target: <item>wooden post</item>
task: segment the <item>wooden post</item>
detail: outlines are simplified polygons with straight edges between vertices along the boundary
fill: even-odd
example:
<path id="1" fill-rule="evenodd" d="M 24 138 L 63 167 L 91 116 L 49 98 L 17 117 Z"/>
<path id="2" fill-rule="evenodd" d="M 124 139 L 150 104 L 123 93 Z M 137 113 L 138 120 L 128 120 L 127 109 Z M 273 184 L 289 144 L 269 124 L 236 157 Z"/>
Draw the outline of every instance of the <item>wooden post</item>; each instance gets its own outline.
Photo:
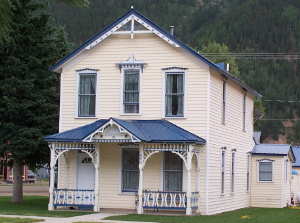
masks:
<path id="1" fill-rule="evenodd" d="M 139 214 L 143 214 L 143 173 L 144 163 L 143 165 L 144 159 L 144 153 L 143 146 L 141 145 L 139 145 L 139 180 L 138 197 L 138 202 L 137 213 Z"/>
<path id="2" fill-rule="evenodd" d="M 192 214 L 191 201 L 191 194 L 192 196 L 191 189 L 191 177 L 192 157 L 192 152 L 193 146 L 191 145 L 190 144 L 189 149 L 187 155 L 186 165 L 187 173 L 187 197 L 186 195 L 187 200 L 186 215 L 190 215 Z"/>
<path id="3" fill-rule="evenodd" d="M 201 176 L 200 178 L 201 174 L 200 163 L 200 154 L 198 153 L 196 157 L 197 157 L 197 179 L 196 177 L 197 182 L 196 186 L 196 190 L 198 193 L 198 204 L 197 213 L 200 213 L 200 204 L 199 206 L 200 200 L 200 189 L 201 191 L 200 187 L 201 183 L 200 185 Z"/>
<path id="4" fill-rule="evenodd" d="M 96 146 L 95 151 L 96 149 L 96 154 L 94 163 L 95 169 L 95 199 L 94 210 L 95 212 L 99 212 L 100 211 L 99 196 L 99 176 L 100 160 L 100 148 L 97 148 Z"/>
<path id="5" fill-rule="evenodd" d="M 54 202 L 53 196 L 55 180 L 55 162 L 56 164 L 55 155 L 55 149 L 53 145 L 50 145 L 51 154 L 50 167 L 50 177 L 49 194 L 49 199 L 48 210 L 54 210 L 54 206 L 53 202 Z"/>

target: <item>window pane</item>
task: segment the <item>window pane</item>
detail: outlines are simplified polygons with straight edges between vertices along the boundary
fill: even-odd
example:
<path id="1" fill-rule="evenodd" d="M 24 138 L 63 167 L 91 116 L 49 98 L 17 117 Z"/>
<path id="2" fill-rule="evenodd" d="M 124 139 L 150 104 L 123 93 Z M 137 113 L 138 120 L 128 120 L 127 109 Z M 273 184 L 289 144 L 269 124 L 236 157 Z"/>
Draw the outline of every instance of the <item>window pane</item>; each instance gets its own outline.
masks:
<path id="1" fill-rule="evenodd" d="M 164 190 L 167 191 L 182 191 L 183 171 L 183 163 L 182 159 L 175 154 L 168 152 L 166 152 L 164 157 Z"/>
<path id="2" fill-rule="evenodd" d="M 95 109 L 96 89 L 96 75 L 94 74 L 80 74 L 79 77 L 79 86 L 78 105 L 78 116 L 95 116 Z"/>
<path id="3" fill-rule="evenodd" d="M 123 150 L 122 157 L 122 190 L 125 191 L 137 191 L 138 187 L 138 183 L 139 173 L 138 169 L 139 157 L 139 151 L 135 149 L 125 149 L 127 150 Z"/>
<path id="4" fill-rule="evenodd" d="M 79 94 L 95 94 L 95 84 L 96 76 L 94 75 L 80 75 L 80 89 Z"/>
<path id="5" fill-rule="evenodd" d="M 184 74 L 182 73 L 167 73 L 166 82 L 166 116 L 183 116 L 184 104 Z"/>
<path id="6" fill-rule="evenodd" d="M 95 95 L 80 95 L 79 98 L 79 116 L 95 116 Z"/>
<path id="7" fill-rule="evenodd" d="M 124 70 L 124 91 L 123 96 L 124 112 L 127 113 L 139 113 L 139 70 Z"/>
<path id="8" fill-rule="evenodd" d="M 260 162 L 259 165 L 259 181 L 272 181 L 272 162 Z"/>

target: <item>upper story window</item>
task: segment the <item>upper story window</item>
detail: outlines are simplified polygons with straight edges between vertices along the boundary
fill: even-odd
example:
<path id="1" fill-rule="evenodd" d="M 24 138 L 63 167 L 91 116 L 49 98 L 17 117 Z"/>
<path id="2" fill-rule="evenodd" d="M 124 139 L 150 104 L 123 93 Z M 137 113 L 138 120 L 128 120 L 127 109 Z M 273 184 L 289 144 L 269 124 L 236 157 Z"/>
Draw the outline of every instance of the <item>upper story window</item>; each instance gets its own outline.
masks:
<path id="1" fill-rule="evenodd" d="M 123 91 L 123 109 L 124 113 L 139 113 L 139 104 L 140 106 L 139 100 L 140 92 L 139 94 L 140 88 L 140 70 L 138 69 L 124 69 L 124 79 L 123 84 L 124 82 Z"/>
<path id="2" fill-rule="evenodd" d="M 84 70 L 86 71 L 78 72 L 79 76 L 78 97 L 78 117 L 95 117 L 96 103 L 96 72 L 91 70 Z"/>
<path id="3" fill-rule="evenodd" d="M 117 64 L 122 74 L 122 104 L 121 113 L 126 115 L 127 114 L 140 114 L 141 112 L 141 107 L 140 103 L 141 93 L 140 91 L 141 87 L 141 74 L 145 65 L 146 64 L 142 61 L 136 60 L 134 56 L 130 56 L 126 61 L 121 62 Z"/>
<path id="4" fill-rule="evenodd" d="M 246 94 L 244 94 L 243 97 L 243 117 L 242 121 L 243 119 L 243 125 L 242 123 L 243 127 L 243 131 L 246 131 Z"/>
<path id="5" fill-rule="evenodd" d="M 226 125 L 225 124 L 226 114 L 226 85 L 227 85 L 225 80 L 223 80 L 222 93 L 222 124 Z"/>
<path id="6" fill-rule="evenodd" d="M 270 182 L 272 181 L 273 169 L 273 164 L 272 160 L 260 160 L 259 163 L 259 181 L 262 182 Z"/>
<path id="7" fill-rule="evenodd" d="M 185 75 L 184 71 L 175 72 L 169 71 L 165 72 L 166 77 L 165 102 L 165 116 L 168 117 L 183 117 L 184 115 L 184 75 Z"/>

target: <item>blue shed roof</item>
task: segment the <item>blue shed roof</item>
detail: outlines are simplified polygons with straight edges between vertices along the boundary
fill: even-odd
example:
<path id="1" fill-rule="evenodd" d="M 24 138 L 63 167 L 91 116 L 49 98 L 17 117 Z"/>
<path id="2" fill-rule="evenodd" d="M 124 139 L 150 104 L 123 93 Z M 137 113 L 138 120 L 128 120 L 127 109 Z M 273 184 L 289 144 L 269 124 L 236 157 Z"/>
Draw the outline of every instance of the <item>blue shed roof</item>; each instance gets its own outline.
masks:
<path id="1" fill-rule="evenodd" d="M 168 121 L 164 120 L 124 120 L 112 118 L 108 119 L 101 119 L 94 122 L 90 124 L 79 127 L 74 129 L 51 135 L 45 137 L 45 140 L 49 142 L 80 142 L 99 128 L 100 128 L 112 119 L 112 120 L 132 134 L 139 139 L 144 142 L 156 142 L 183 143 L 181 142 L 192 143 L 205 144 L 206 140 L 188 131 L 183 129 L 176 125 Z"/>
<path id="2" fill-rule="evenodd" d="M 218 71 L 227 78 L 231 80 L 254 95 L 259 97 L 263 96 L 257 92 L 239 79 L 223 69 L 219 66 L 206 58 L 182 42 L 176 39 L 175 36 L 164 30 L 153 22 L 134 9 L 130 9 L 126 14 L 116 20 L 111 24 L 107 26 L 101 31 L 97 33 L 85 42 L 79 47 L 50 67 L 50 69 L 54 71 L 66 62 L 78 54 L 83 50 L 90 44 L 101 37 L 107 34 L 108 31 L 112 29 L 117 25 L 123 20 L 133 15 L 146 22 L 159 31 L 163 35 L 169 39 L 173 41 L 181 47 L 214 69 Z"/>
<path id="3" fill-rule="evenodd" d="M 296 161 L 293 165 L 293 167 L 300 167 L 300 146 L 293 146 L 292 149 L 296 159 Z"/>
<path id="4" fill-rule="evenodd" d="M 251 154 L 258 155 L 264 155 L 281 156 L 285 156 L 289 154 L 291 151 L 292 156 L 295 161 L 295 157 L 291 148 L 291 145 L 287 144 L 256 144 L 251 152 Z"/>

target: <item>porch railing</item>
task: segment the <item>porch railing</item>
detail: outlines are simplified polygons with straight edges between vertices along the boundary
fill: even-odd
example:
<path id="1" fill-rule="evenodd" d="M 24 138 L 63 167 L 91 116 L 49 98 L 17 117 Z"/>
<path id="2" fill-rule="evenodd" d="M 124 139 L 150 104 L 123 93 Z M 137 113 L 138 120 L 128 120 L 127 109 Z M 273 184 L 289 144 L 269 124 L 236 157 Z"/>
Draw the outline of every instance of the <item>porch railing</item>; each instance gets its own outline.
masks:
<path id="1" fill-rule="evenodd" d="M 186 192 L 172 192 L 158 191 L 154 191 L 144 190 L 143 193 L 143 208 L 164 209 L 172 209 L 185 210 L 187 206 L 187 199 Z M 191 201 L 191 206 L 194 210 L 198 208 L 199 194 L 198 192 L 192 192 Z"/>
<path id="2" fill-rule="evenodd" d="M 95 195 L 94 190 L 90 190 L 70 189 L 55 189 L 53 194 L 54 206 L 55 207 L 63 206 L 68 207 L 88 208 L 92 208 L 94 206 L 95 202 Z"/>

